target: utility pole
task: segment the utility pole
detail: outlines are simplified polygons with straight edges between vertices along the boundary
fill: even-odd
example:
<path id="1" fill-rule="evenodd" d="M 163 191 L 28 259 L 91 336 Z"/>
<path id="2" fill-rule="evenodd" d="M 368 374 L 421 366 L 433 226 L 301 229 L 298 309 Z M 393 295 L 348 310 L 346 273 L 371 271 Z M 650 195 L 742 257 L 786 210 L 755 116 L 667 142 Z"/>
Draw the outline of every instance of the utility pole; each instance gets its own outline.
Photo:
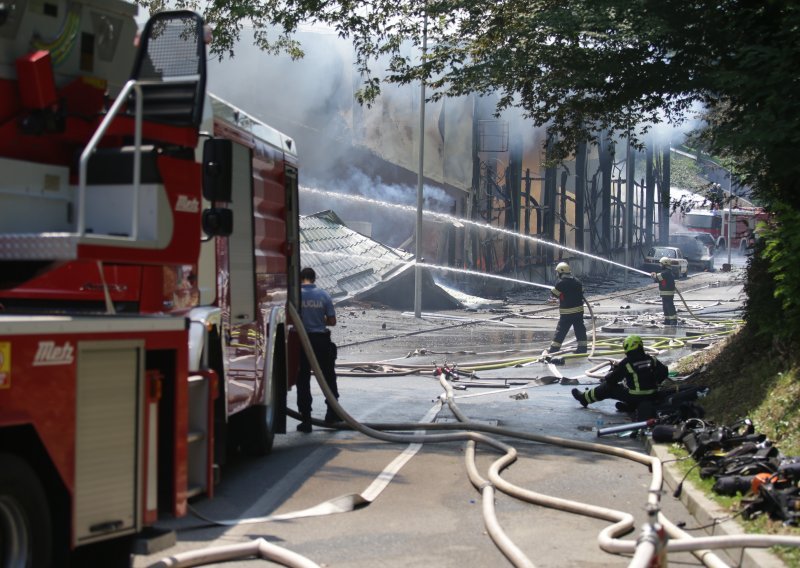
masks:
<path id="1" fill-rule="evenodd" d="M 726 241 L 727 245 L 727 263 L 729 268 L 731 265 L 731 244 L 732 234 L 731 230 L 732 212 L 732 180 L 731 182 L 732 174 L 730 169 L 726 168 L 728 175 L 728 209 L 727 232 L 727 237 Z"/>
<path id="2" fill-rule="evenodd" d="M 420 91 L 419 143 L 418 175 L 417 184 L 417 208 L 415 238 L 415 285 L 414 312 L 416 318 L 421 318 L 422 270 L 420 262 L 422 250 L 423 196 L 424 137 L 425 113 L 425 80 L 423 76 Z M 426 0 L 423 24 L 423 38 L 421 63 L 424 64 L 427 46 L 427 2 Z"/>

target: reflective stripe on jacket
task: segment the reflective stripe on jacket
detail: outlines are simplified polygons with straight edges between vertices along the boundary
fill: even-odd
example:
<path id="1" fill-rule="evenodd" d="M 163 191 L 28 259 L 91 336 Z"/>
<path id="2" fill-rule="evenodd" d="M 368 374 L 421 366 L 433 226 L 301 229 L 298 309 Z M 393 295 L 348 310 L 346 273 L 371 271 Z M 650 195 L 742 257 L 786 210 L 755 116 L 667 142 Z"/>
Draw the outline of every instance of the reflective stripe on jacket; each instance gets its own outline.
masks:
<path id="1" fill-rule="evenodd" d="M 626 387 L 632 395 L 649 395 L 657 392 L 658 387 L 668 376 L 668 368 L 655 357 L 648 355 L 642 350 L 636 350 L 631 352 L 617 364 L 613 365 L 611 370 L 603 379 L 612 385 L 623 381 Z"/>
<path id="2" fill-rule="evenodd" d="M 648 395 L 657 392 L 657 386 L 652 361 L 640 361 L 635 363 L 627 362 L 625 367 L 628 372 L 628 376 L 626 381 L 630 394 L 635 395 Z M 656 388 L 643 388 L 644 385 L 649 386 L 654 384 Z M 637 371 L 638 369 L 642 374 L 642 378 Z"/>

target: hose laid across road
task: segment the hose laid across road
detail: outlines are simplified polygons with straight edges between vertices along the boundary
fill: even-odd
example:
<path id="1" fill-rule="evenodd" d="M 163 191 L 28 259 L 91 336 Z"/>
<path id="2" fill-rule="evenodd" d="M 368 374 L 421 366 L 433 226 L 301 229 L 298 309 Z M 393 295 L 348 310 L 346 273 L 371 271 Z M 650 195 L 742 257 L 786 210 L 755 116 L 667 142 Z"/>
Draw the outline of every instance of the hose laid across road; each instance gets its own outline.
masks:
<path id="1" fill-rule="evenodd" d="M 474 465 L 468 465 L 468 473 L 472 482 L 481 492 L 484 498 L 483 512 L 488 532 L 498 547 L 514 566 L 533 567 L 532 563 L 504 533 L 493 513 L 493 504 L 485 501 L 493 499 L 494 487 L 524 501 L 613 522 L 597 536 L 601 549 L 611 553 L 634 554 L 635 565 L 644 565 L 658 549 L 650 539 L 643 538 L 636 542 L 618 539 L 633 530 L 633 517 L 628 513 L 545 495 L 514 486 L 502 479 L 500 472 L 516 459 L 516 450 L 482 433 L 483 432 L 625 458 L 647 466 L 653 472 L 647 498 L 648 507 L 658 508 L 663 482 L 661 463 L 657 458 L 638 452 L 606 445 L 508 430 L 484 424 L 471 422 L 461 415 L 453 401 L 452 387 L 441 374 L 439 378 L 445 391 L 444 398 L 462 422 L 438 424 L 397 424 L 381 425 L 382 429 L 358 422 L 340 405 L 328 386 L 297 311 L 289 304 L 289 316 L 295 326 L 314 373 L 330 407 L 341 417 L 346 426 L 373 438 L 394 443 L 408 443 L 465 441 L 468 445 L 470 460 L 474 459 L 474 451 L 479 442 L 499 450 L 504 454 L 489 467 L 488 482 L 478 475 Z M 778 545 L 800 547 L 800 538 L 765 535 L 752 535 L 690 538 L 658 513 L 658 520 L 674 538 L 667 543 L 667 551 L 691 551 L 708 566 L 721 567 L 727 565 L 708 550 L 741 547 L 766 547 Z M 228 554 L 231 548 L 222 546 L 176 555 L 152 567 L 199 566 L 206 559 Z M 280 560 L 285 566 L 317 566 L 308 559 L 292 557 Z M 453 433 L 421 434 L 395 434 L 388 430 L 401 431 L 428 430 L 440 431 L 459 430 Z M 186 563 L 189 553 L 193 555 L 191 564 Z"/>

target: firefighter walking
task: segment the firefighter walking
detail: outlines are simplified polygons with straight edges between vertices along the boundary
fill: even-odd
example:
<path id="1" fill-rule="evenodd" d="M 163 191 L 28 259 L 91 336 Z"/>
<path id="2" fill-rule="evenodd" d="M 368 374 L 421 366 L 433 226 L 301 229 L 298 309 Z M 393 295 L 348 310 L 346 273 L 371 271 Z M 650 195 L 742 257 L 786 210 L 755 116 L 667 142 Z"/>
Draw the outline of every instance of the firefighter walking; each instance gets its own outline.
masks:
<path id="1" fill-rule="evenodd" d="M 618 405 L 618 409 L 637 413 L 637 419 L 643 420 L 651 418 L 655 413 L 654 402 L 658 395 L 658 387 L 668 376 L 668 368 L 655 357 L 647 354 L 644 349 L 642 338 L 637 335 L 629 335 L 622 343 L 626 356 L 612 366 L 612 370 L 602 379 L 600 385 L 582 392 L 575 388 L 571 392 L 572 396 L 585 408 L 592 403 L 610 398 L 622 402 L 624 406 Z"/>
<path id="2" fill-rule="evenodd" d="M 667 257 L 662 257 L 659 262 L 662 268 L 661 273 L 651 273 L 651 277 L 659 284 L 659 293 L 661 298 L 664 317 L 664 325 L 678 325 L 677 313 L 674 303 L 674 298 L 676 287 L 674 274 L 671 268 L 671 260 Z"/>
<path id="3" fill-rule="evenodd" d="M 559 320 L 552 340 L 548 352 L 553 353 L 560 350 L 562 343 L 570 328 L 573 328 L 577 341 L 576 353 L 587 353 L 587 333 L 583 318 L 583 290 L 582 283 L 572 275 L 570 266 L 565 262 L 561 262 L 555 267 L 558 280 L 550 293 L 559 300 Z"/>

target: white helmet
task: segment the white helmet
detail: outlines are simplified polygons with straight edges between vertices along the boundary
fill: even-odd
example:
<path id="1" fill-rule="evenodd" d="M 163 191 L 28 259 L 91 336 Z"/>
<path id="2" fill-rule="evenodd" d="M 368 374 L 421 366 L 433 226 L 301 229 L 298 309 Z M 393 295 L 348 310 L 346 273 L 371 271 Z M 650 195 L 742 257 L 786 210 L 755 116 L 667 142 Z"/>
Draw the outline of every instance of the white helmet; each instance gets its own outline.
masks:
<path id="1" fill-rule="evenodd" d="M 661 266 L 666 267 L 671 265 L 671 259 L 665 256 L 663 257 L 661 257 L 659 263 L 660 261 Z"/>
<path id="2" fill-rule="evenodd" d="M 569 265 L 565 262 L 561 262 L 557 264 L 556 268 L 556 272 L 558 275 L 571 274 L 571 269 Z"/>

